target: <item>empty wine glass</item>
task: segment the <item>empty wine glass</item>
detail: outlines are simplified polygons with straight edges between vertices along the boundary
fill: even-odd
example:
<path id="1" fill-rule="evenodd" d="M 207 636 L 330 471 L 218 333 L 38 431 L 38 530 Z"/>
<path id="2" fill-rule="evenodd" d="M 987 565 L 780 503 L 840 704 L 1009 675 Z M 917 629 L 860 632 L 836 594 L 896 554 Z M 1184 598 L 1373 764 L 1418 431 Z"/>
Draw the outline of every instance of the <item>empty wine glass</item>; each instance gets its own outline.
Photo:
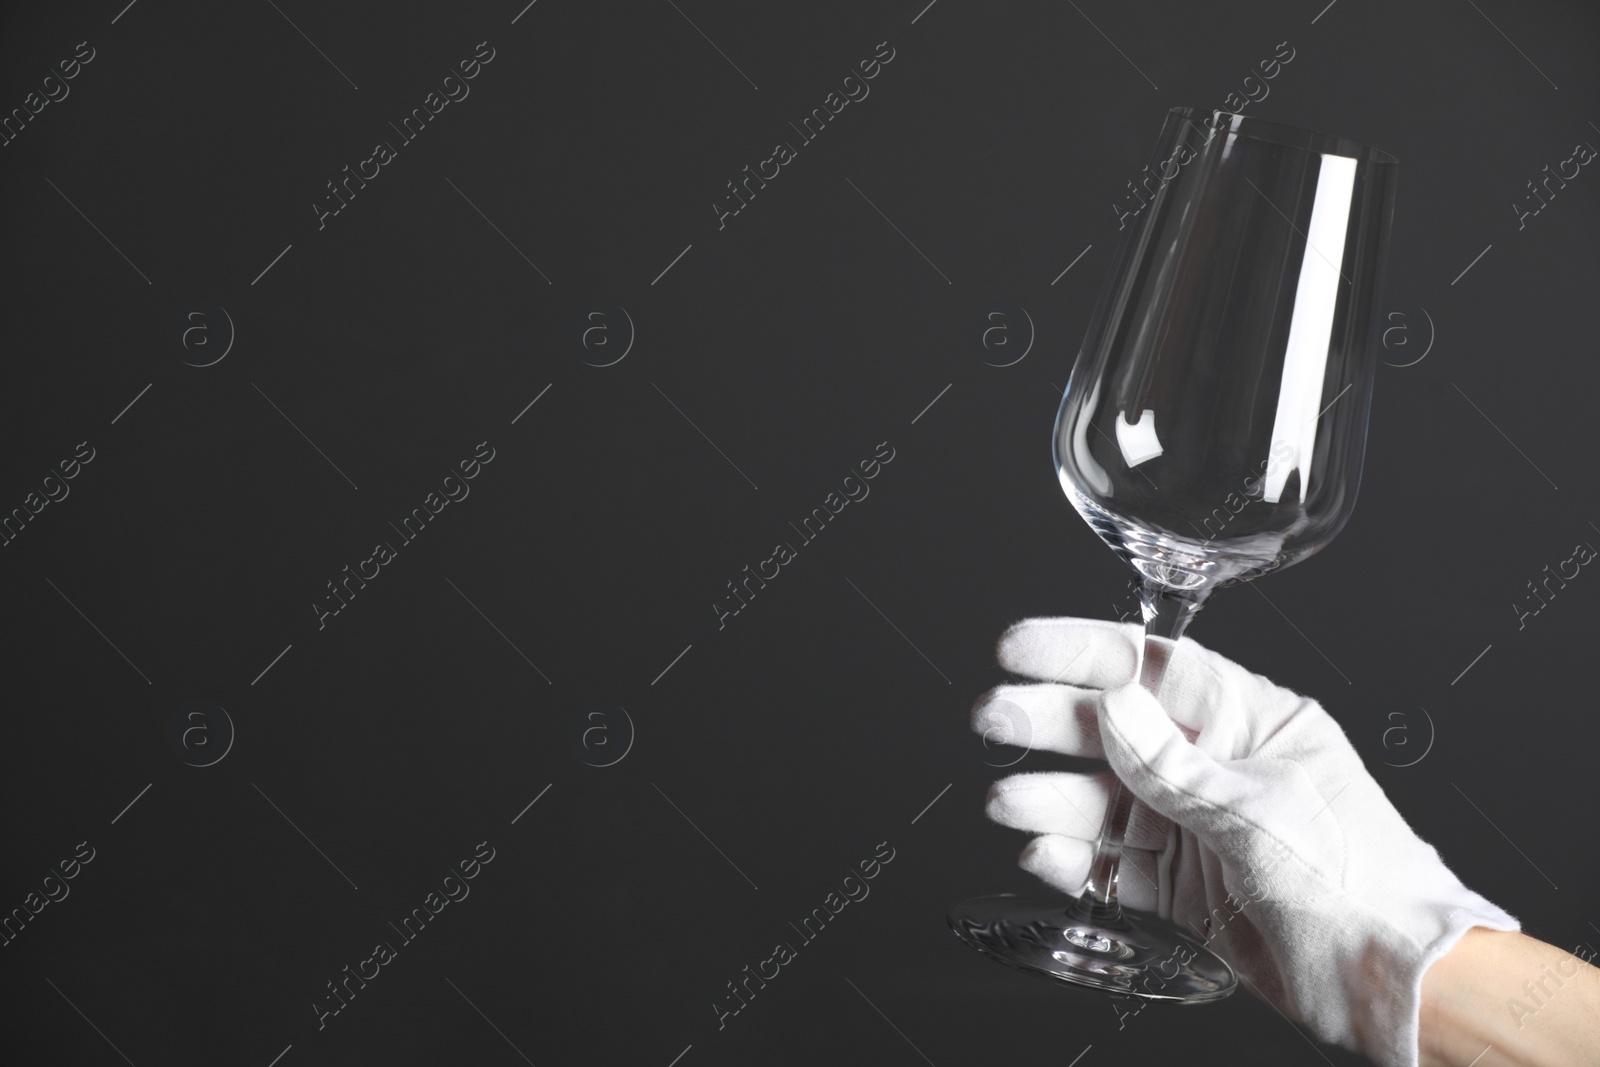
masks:
<path id="1" fill-rule="evenodd" d="M 1139 682 L 1158 696 L 1169 652 L 1211 592 L 1302 560 L 1330 542 L 1351 515 L 1359 482 L 1377 354 L 1378 311 L 1398 170 L 1393 155 L 1341 138 L 1228 113 L 1170 110 L 1140 196 L 1125 203 L 1125 231 L 1056 417 L 1054 455 L 1062 487 L 1085 521 L 1139 575 L 1145 633 Z M 1005 895 L 974 898 L 952 909 L 949 922 L 961 939 L 1000 962 L 1066 982 L 1157 1001 L 1204 1002 L 1228 996 L 1237 984 L 1232 969 L 1194 937 L 1155 915 L 1130 912 L 1116 902 L 1118 859 L 1134 799 L 1119 782 L 1114 788 L 1086 883 L 1076 900 Z"/>

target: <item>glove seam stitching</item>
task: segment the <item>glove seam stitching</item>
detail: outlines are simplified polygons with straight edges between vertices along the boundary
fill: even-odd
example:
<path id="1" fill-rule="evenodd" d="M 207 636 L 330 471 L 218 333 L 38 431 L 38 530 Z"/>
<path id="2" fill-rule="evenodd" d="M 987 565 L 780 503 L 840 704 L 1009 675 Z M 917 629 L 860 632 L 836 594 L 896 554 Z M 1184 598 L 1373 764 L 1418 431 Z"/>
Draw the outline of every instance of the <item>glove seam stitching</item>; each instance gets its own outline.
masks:
<path id="1" fill-rule="evenodd" d="M 1280 846 L 1320 882 L 1330 882 L 1319 869 L 1307 860 L 1293 847 L 1265 827 L 1218 804 L 1167 781 L 1154 771 L 1153 766 L 1140 755 L 1110 716 L 1106 716 L 1107 724 L 1129 754 L 1152 777 L 1166 784 L 1169 789 L 1205 806 L 1209 811 L 1220 814 L 1230 820 L 1255 830 Z M 1341 870 L 1341 884 L 1335 888 L 1343 891 Z"/>

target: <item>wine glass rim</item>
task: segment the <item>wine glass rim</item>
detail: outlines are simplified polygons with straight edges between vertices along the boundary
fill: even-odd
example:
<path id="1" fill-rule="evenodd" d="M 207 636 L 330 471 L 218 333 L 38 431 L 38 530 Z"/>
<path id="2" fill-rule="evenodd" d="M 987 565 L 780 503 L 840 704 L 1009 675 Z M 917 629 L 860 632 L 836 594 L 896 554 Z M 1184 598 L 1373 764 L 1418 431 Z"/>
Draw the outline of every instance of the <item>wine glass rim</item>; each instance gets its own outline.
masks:
<path id="1" fill-rule="evenodd" d="M 1249 135 L 1251 131 L 1272 131 L 1281 134 L 1297 134 L 1337 142 L 1379 163 L 1398 164 L 1398 157 L 1382 148 L 1339 135 L 1290 124 L 1281 123 L 1218 108 L 1207 110 L 1184 106 L 1170 108 L 1168 112 L 1189 119 L 1201 116 L 1228 115 L 1231 119 L 1228 129 Z"/>

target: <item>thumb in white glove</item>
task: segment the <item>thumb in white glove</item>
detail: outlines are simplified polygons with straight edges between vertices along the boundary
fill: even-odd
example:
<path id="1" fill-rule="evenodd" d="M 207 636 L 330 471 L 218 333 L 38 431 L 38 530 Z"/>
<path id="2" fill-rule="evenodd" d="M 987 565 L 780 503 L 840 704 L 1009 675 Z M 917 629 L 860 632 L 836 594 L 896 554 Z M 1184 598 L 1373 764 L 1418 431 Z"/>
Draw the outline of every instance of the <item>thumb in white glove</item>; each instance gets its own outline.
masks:
<path id="1" fill-rule="evenodd" d="M 1284 689 L 1186 638 L 1173 647 L 1159 701 L 1132 681 L 1142 634 L 1137 626 L 1078 619 L 1030 619 L 1009 629 L 998 646 L 1002 666 L 1043 684 L 1000 686 L 974 708 L 974 728 L 988 735 L 1023 724 L 1029 747 L 1103 759 L 1138 799 L 1129 823 L 1117 893 L 1125 906 L 1152 911 L 1192 930 L 1231 963 L 1256 992 L 1324 1039 L 1362 1052 L 1380 1064 L 1416 1067 L 1421 977 L 1472 926 L 1516 931 L 1517 920 L 1463 885 L 1398 814 L 1337 725 L 1317 702 Z M 1110 774 L 1035 772 L 1003 778 L 991 791 L 988 810 L 995 822 L 1040 834 L 1023 853 L 1022 867 L 1069 894 L 1081 890 L 1113 783 Z"/>

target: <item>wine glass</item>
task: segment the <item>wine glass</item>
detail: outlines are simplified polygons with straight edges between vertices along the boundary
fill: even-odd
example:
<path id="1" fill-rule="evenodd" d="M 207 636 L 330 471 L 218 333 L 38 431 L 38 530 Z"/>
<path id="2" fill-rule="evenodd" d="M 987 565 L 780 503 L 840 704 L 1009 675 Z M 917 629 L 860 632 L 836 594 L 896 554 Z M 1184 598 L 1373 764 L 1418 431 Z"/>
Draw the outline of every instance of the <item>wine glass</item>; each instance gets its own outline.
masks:
<path id="1" fill-rule="evenodd" d="M 1054 456 L 1063 490 L 1090 527 L 1138 574 L 1145 630 L 1139 682 L 1158 697 L 1169 652 L 1211 592 L 1300 561 L 1328 544 L 1350 516 L 1358 489 L 1377 354 L 1378 306 L 1393 207 L 1398 161 L 1386 152 L 1337 137 L 1228 113 L 1175 108 L 1168 113 L 1142 189 L 1117 209 L 1126 229 L 1064 394 L 1055 427 Z M 999 962 L 1069 983 L 1146 999 L 1195 1003 L 1226 998 L 1238 982 L 1230 966 L 1173 923 L 1118 906 L 1118 861 L 1134 797 L 1116 783 L 1085 884 L 1076 899 L 1005 895 L 974 898 L 951 909 L 950 922 L 960 939 Z"/>

